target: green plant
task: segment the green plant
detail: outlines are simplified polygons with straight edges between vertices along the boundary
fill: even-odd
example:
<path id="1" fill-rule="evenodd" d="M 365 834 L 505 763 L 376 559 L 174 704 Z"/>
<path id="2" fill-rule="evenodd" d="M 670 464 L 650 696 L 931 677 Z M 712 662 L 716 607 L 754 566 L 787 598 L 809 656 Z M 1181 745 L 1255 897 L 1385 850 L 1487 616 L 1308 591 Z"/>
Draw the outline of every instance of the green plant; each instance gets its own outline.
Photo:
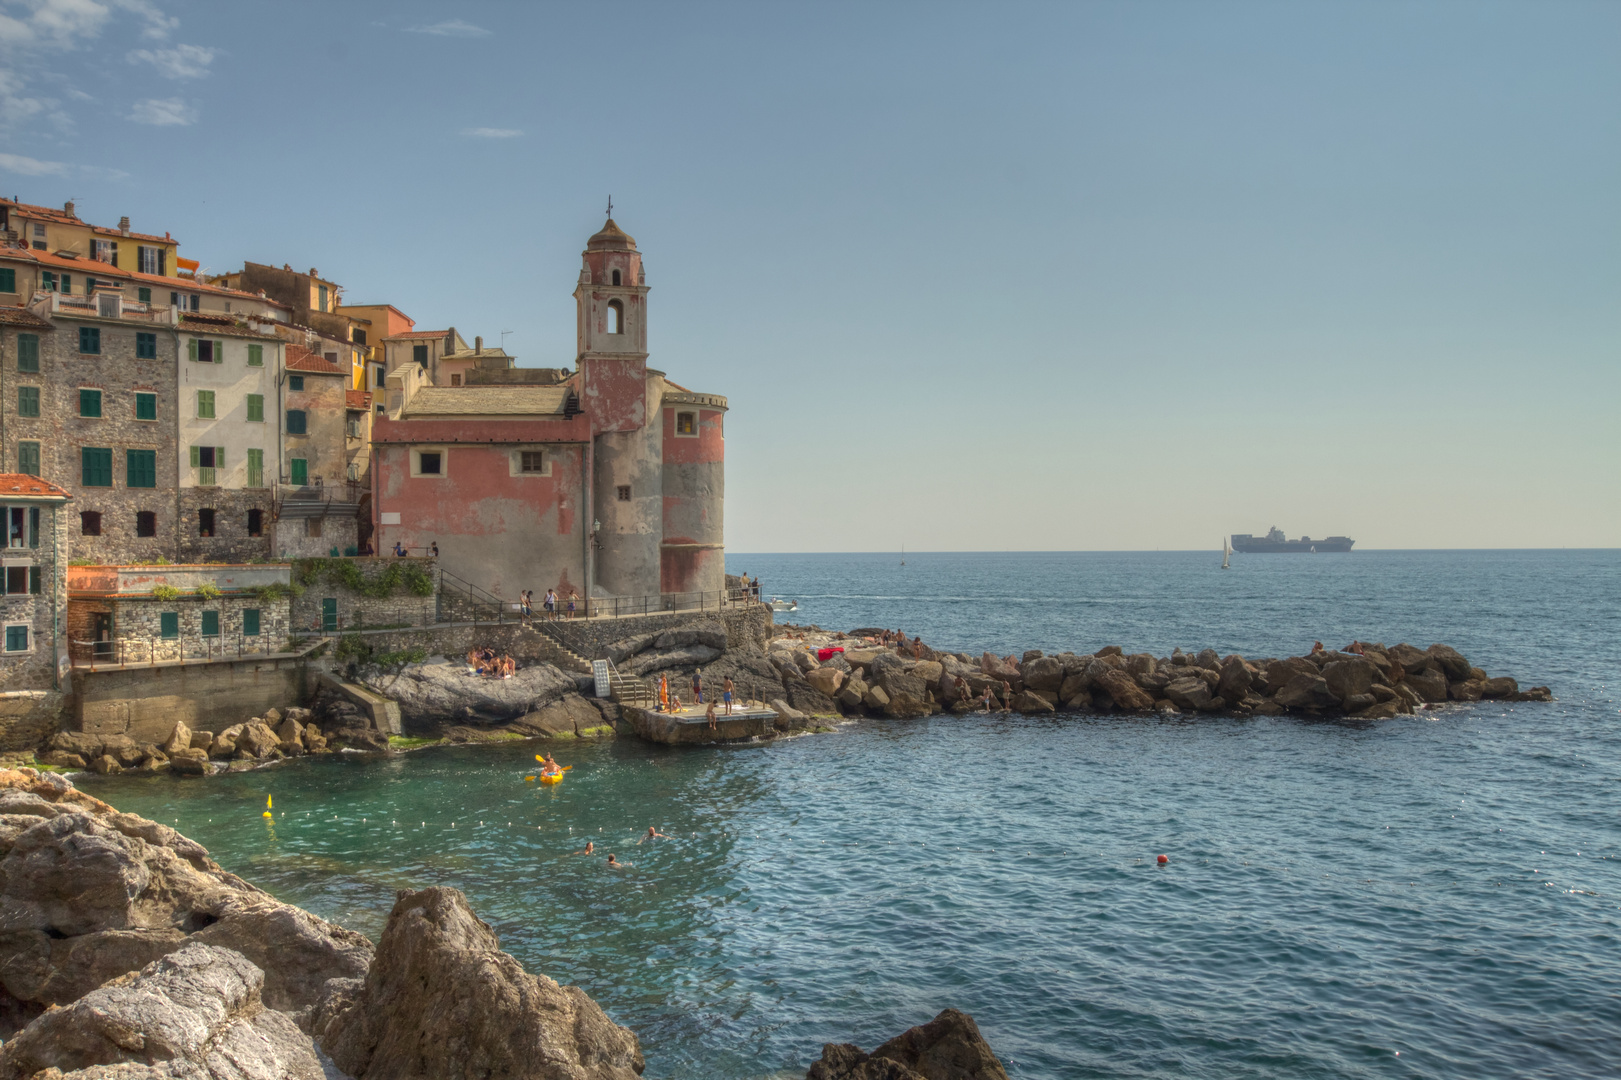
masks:
<path id="1" fill-rule="evenodd" d="M 160 555 L 159 557 L 152 561 L 152 565 L 171 565 L 171 562 L 167 558 Z"/>
<path id="2" fill-rule="evenodd" d="M 68 565 L 73 567 L 84 566 L 91 566 L 100 565 L 99 560 L 89 559 L 76 559 L 68 561 Z"/>
<path id="3" fill-rule="evenodd" d="M 291 586 L 276 582 L 268 585 L 256 586 L 251 590 L 257 600 L 263 604 L 269 604 L 293 594 Z"/>
<path id="4" fill-rule="evenodd" d="M 369 598 L 380 599 L 393 595 L 401 588 L 412 594 L 423 598 L 434 595 L 434 584 L 431 574 L 418 565 L 389 562 L 382 571 L 368 578 L 356 561 L 345 559 L 312 558 L 300 561 L 296 574 L 298 582 L 305 586 L 312 586 L 322 579 Z"/>
<path id="5" fill-rule="evenodd" d="M 221 591 L 217 586 L 210 582 L 204 582 L 195 591 L 198 596 L 207 601 L 211 601 L 216 599 L 221 595 Z"/>
<path id="6" fill-rule="evenodd" d="M 167 602 L 177 600 L 181 595 L 181 590 L 176 587 L 169 585 L 161 584 L 153 587 L 152 592 L 153 597 L 158 600 Z"/>

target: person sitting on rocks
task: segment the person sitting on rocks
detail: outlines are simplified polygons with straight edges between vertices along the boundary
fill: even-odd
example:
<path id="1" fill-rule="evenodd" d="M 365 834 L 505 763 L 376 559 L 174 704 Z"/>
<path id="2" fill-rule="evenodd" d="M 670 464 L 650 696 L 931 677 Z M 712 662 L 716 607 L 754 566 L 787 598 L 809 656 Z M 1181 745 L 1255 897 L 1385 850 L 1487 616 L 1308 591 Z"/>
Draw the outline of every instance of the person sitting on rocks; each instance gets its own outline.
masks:
<path id="1" fill-rule="evenodd" d="M 1360 640 L 1354 640 L 1346 651 L 1356 655 L 1365 655 L 1365 649 Z"/>
<path id="2" fill-rule="evenodd" d="M 960 700 L 967 701 L 971 696 L 971 691 L 965 679 L 960 676 L 954 676 L 953 686 L 956 696 Z"/>
<path id="3" fill-rule="evenodd" d="M 1321 641 L 1316 641 L 1311 650 L 1311 655 L 1317 655 L 1323 653 L 1325 650 Z"/>

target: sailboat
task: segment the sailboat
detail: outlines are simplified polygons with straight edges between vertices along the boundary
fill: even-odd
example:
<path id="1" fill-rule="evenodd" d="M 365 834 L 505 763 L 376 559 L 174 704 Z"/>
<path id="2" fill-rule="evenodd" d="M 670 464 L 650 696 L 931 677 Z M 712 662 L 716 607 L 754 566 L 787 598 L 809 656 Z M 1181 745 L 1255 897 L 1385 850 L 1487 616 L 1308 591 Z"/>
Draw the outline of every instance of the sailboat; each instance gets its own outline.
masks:
<path id="1" fill-rule="evenodd" d="M 900 565 L 904 567 L 906 565 L 904 543 L 902 546 L 901 558 Z"/>
<path id="2" fill-rule="evenodd" d="M 1225 570 L 1230 568 L 1230 554 L 1231 548 L 1227 537 L 1224 534 L 1223 541 L 1223 546 L 1224 552 L 1223 561 L 1221 565 L 1221 569 Z"/>

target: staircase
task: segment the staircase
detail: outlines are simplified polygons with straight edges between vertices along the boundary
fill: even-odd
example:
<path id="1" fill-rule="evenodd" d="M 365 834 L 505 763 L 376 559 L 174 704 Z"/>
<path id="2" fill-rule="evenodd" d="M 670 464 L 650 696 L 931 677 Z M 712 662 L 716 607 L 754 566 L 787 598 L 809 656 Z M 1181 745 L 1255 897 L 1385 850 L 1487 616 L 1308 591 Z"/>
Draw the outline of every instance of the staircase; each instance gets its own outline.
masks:
<path id="1" fill-rule="evenodd" d="M 507 602 L 483 589 L 447 571 L 439 569 L 438 622 L 502 622 L 509 615 Z"/>
<path id="2" fill-rule="evenodd" d="M 593 672 L 591 662 L 574 651 L 565 644 L 552 632 L 545 623 L 536 624 L 532 623 L 526 629 L 536 652 L 545 660 L 562 670 L 585 674 Z"/>
<path id="3" fill-rule="evenodd" d="M 527 628 L 536 652 L 547 661 L 562 670 L 588 674 L 593 672 L 592 662 L 576 652 L 563 641 L 553 624 L 545 622 L 531 623 Z M 622 705 L 649 708 L 657 703 L 657 690 L 650 681 L 636 676 L 623 674 L 609 661 L 609 675 L 610 699 Z"/>

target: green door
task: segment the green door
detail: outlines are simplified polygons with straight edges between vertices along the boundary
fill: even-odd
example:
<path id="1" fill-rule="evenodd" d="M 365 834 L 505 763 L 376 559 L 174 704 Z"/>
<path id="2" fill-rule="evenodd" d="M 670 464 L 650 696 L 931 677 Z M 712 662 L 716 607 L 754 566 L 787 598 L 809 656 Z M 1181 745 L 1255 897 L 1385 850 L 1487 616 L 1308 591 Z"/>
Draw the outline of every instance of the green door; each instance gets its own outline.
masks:
<path id="1" fill-rule="evenodd" d="M 307 459 L 293 458 L 290 463 L 291 482 L 296 485 L 306 485 L 308 480 Z"/>
<path id="2" fill-rule="evenodd" d="M 338 621 L 337 602 L 336 598 L 322 598 L 322 632 L 335 632 L 338 628 Z"/>

